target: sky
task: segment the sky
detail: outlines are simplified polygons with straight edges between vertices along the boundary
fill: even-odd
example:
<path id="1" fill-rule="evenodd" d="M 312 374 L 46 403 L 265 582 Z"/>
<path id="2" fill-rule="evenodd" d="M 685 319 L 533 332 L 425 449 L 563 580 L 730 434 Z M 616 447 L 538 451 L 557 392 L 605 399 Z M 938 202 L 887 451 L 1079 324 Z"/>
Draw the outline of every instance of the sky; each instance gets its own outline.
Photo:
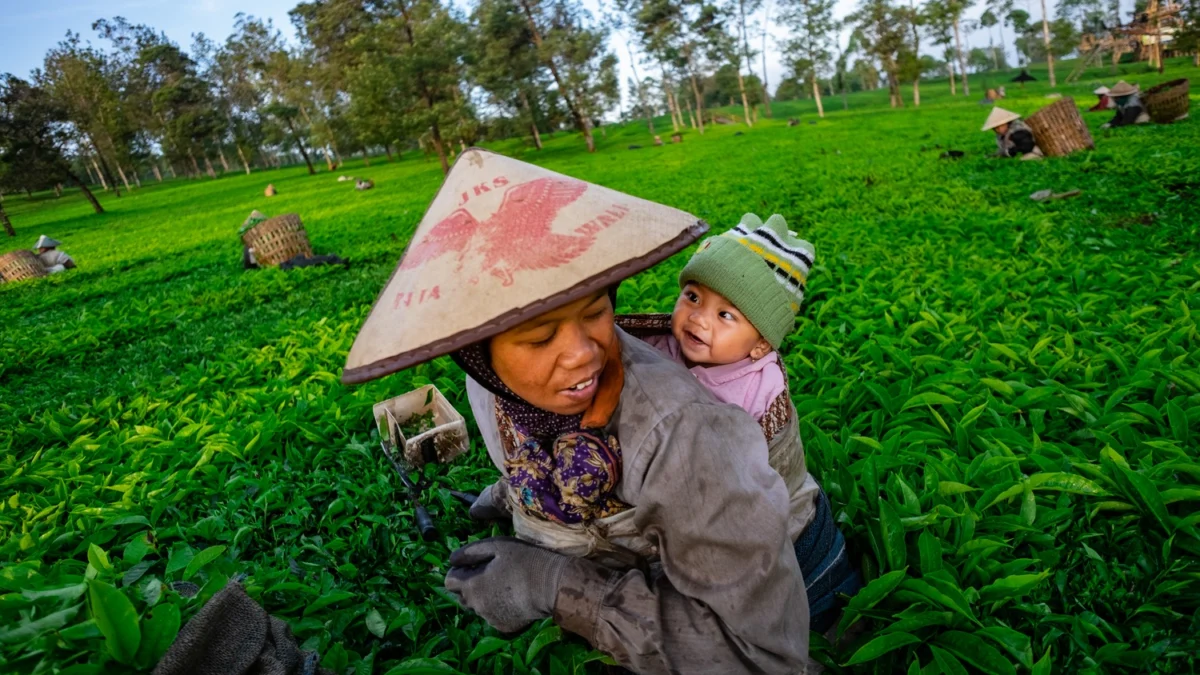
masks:
<path id="1" fill-rule="evenodd" d="M 33 69 L 39 67 L 46 52 L 63 38 L 68 30 L 80 33 L 84 39 L 99 42 L 90 25 L 97 19 L 121 16 L 133 23 L 150 25 L 162 31 L 172 40 L 186 48 L 191 44 L 193 33 L 203 33 L 220 44 L 232 32 L 235 15 L 239 12 L 272 19 L 290 40 L 296 36 L 286 12 L 297 4 L 295 0 L 0 0 L 0 71 L 27 78 Z M 781 64 L 776 40 L 784 36 L 784 31 L 776 25 L 769 31 L 767 68 L 768 82 L 773 90 L 786 74 L 786 68 Z M 622 83 L 627 82 L 633 71 L 623 42 L 613 41 L 612 48 L 621 61 Z M 846 16 L 853 8 L 857 0 L 836 0 L 835 16 Z M 969 36 L 969 46 L 985 46 L 988 38 L 982 31 Z M 598 13 L 600 0 L 581 0 L 594 14 Z M 751 38 L 751 49 L 761 50 L 762 40 L 760 36 Z M 762 66 L 761 57 L 756 57 L 752 69 L 761 76 Z M 968 18 L 978 16 L 981 10 L 978 6 L 967 13 Z M 630 106 L 630 92 L 624 92 L 625 106 Z M 460 6 L 468 0 L 453 0 Z M 643 67 L 639 72 L 644 76 L 648 74 Z M 1017 0 L 1020 6 L 1029 0 Z M 1010 31 L 1004 41 L 1011 41 Z"/>

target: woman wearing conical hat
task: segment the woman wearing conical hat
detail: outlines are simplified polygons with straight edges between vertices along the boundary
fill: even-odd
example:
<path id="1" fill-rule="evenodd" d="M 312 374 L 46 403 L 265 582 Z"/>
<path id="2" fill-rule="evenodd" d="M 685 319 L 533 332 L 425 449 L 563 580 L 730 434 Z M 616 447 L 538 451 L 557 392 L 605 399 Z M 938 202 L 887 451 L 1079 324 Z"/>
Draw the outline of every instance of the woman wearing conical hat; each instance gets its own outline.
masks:
<path id="1" fill-rule="evenodd" d="M 1117 127 L 1148 123 L 1151 119 L 1140 99 L 1138 86 L 1130 84 L 1124 81 L 1120 81 L 1107 93 L 1112 100 L 1116 113 L 1113 119 L 1103 125 L 1102 128 Z"/>
<path id="2" fill-rule="evenodd" d="M 808 666 L 809 611 L 804 583 L 788 531 L 789 495 L 782 478 L 768 465 L 768 446 L 760 426 L 740 408 L 721 404 L 684 368 L 614 326 L 615 284 L 685 248 L 707 229 L 692 215 L 472 148 L 455 164 L 351 348 L 343 381 L 362 382 L 448 354 L 468 373 L 467 391 L 484 444 L 503 478 L 480 495 L 471 516 L 511 518 L 517 538 L 486 538 L 452 552 L 445 587 L 496 629 L 510 633 L 548 616 L 636 673 L 798 673 Z"/>
<path id="3" fill-rule="evenodd" d="M 982 128 L 983 131 L 992 130 L 995 134 L 998 148 L 997 156 L 1004 157 L 1018 157 L 1025 160 L 1039 159 L 1044 155 L 1037 145 L 1033 133 L 1025 123 L 1020 120 L 1020 114 L 998 107 L 994 107 Z"/>
<path id="4" fill-rule="evenodd" d="M 1110 89 L 1106 86 L 1102 85 L 1092 92 L 1098 96 L 1098 102 L 1093 107 L 1089 108 L 1088 112 L 1095 112 L 1110 109 L 1113 107 L 1112 99 L 1109 95 Z"/>
<path id="5" fill-rule="evenodd" d="M 38 256 L 48 273 L 55 274 L 68 269 L 74 269 L 76 265 L 72 257 L 57 248 L 62 243 L 41 234 L 34 247 Z"/>

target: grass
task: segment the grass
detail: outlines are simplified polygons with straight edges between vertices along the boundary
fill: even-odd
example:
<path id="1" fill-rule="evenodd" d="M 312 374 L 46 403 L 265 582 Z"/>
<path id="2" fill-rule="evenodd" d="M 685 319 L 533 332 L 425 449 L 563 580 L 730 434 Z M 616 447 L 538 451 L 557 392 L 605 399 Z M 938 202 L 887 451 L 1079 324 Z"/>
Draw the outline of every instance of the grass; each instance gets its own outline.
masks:
<path id="1" fill-rule="evenodd" d="M 846 615 L 868 629 L 839 651 L 814 636 L 814 655 L 832 668 L 868 672 L 1194 672 L 1200 623 L 1199 340 L 1192 306 L 1200 303 L 1200 128 L 1196 121 L 1100 132 L 1105 115 L 1087 115 L 1097 150 L 1036 163 L 993 160 L 991 135 L 978 132 L 988 107 L 948 95 L 945 81 L 925 84 L 920 109 L 888 110 L 884 92 L 853 94 L 846 112 L 835 97 L 819 121 L 811 101 L 776 103 L 774 120 L 685 133 L 685 143 L 655 148 L 641 124 L 607 128 L 592 156 L 574 133 L 556 133 L 541 154 L 514 140 L 494 148 L 577 177 L 690 211 L 722 229 L 746 212 L 779 213 L 817 246 L 818 258 L 798 328 L 783 347 L 811 467 L 829 494 L 869 584 Z M 395 164 L 353 162 L 337 172 L 373 178 L 378 188 L 361 194 L 326 172 L 310 178 L 302 168 L 147 186 L 119 199 L 101 193 L 108 214 L 94 217 L 78 195 L 5 200 L 23 246 L 43 232 L 63 241 L 81 269 L 37 282 L 0 285 L 0 673 L 146 672 L 183 622 L 232 575 L 246 573 L 248 591 L 337 672 L 594 673 L 600 655 L 545 621 L 516 637 L 499 635 L 444 596 L 441 585 L 449 550 L 490 532 L 470 522 L 448 489 L 475 490 L 495 479 L 475 435 L 469 458 L 423 471 L 424 501 L 439 523 L 441 539 L 423 543 L 371 432 L 371 403 L 433 381 L 465 412 L 460 373 L 446 358 L 352 389 L 337 381 L 350 343 L 441 180 L 436 162 L 410 156 Z M 350 267 L 242 272 L 236 227 L 251 209 L 301 213 L 316 251 L 350 258 Z M 622 311 L 667 310 L 683 254 L 622 285 Z M 1010 90 L 1005 106 L 1026 114 L 1047 103 L 1044 76 L 1042 82 Z M 1090 105 L 1104 68 L 1061 90 Z M 1180 62 L 1161 75 L 1125 66 L 1142 85 L 1198 72 Z M 1038 203 L 1027 196 L 1043 188 L 1083 190 L 1076 199 Z M 960 162 L 938 159 L 948 147 L 968 153 Z M 261 197 L 269 181 L 280 195 Z"/>

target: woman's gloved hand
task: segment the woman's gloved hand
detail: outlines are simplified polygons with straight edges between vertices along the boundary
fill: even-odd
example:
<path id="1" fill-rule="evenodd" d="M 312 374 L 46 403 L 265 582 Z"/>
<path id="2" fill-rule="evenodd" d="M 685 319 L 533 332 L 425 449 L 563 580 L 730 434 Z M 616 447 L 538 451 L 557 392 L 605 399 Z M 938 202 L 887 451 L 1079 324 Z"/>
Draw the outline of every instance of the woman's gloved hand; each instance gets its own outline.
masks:
<path id="1" fill-rule="evenodd" d="M 512 538 L 496 537 L 471 543 L 453 552 L 449 560 L 451 567 L 445 579 L 445 588 L 458 597 L 463 605 L 473 610 L 499 631 L 506 633 L 517 632 L 537 620 L 550 616 L 553 612 L 558 588 L 569 557 Z"/>
<path id="2" fill-rule="evenodd" d="M 482 521 L 499 520 L 507 520 L 511 518 L 507 496 L 508 484 L 502 479 L 484 489 L 469 508 L 469 516 L 474 520 Z"/>

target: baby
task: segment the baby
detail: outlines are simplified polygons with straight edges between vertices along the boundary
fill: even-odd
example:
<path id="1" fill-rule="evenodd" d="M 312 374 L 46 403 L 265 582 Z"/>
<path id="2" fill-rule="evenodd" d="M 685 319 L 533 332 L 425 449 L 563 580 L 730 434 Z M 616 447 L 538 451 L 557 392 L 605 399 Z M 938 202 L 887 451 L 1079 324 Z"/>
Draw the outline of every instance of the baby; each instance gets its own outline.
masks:
<path id="1" fill-rule="evenodd" d="M 706 240 L 681 273 L 680 282 L 682 289 L 671 317 L 670 335 L 647 336 L 646 341 L 690 369 L 697 379 L 720 401 L 742 407 L 760 423 L 787 390 L 786 372 L 777 352 L 784 338 L 792 331 L 814 257 L 813 246 L 789 231 L 783 217 L 773 214 L 765 224 L 756 216 L 747 213 L 734 230 Z"/>
<path id="2" fill-rule="evenodd" d="M 859 575 L 849 562 L 844 539 L 833 519 L 830 504 L 813 477 L 807 471 L 795 407 L 788 391 L 786 369 L 777 351 L 794 326 L 814 259 L 814 247 L 789 230 L 782 216 L 773 214 L 765 224 L 754 214 L 746 214 L 735 229 L 705 241 L 680 274 L 681 292 L 671 316 L 669 334 L 656 334 L 652 319 L 629 317 L 627 328 L 684 366 L 721 402 L 740 406 L 758 421 L 767 439 L 769 464 L 781 475 L 789 493 L 789 530 L 808 592 L 811 628 L 822 633 L 832 626 L 840 609 L 839 594 L 854 595 L 862 585 Z"/>

